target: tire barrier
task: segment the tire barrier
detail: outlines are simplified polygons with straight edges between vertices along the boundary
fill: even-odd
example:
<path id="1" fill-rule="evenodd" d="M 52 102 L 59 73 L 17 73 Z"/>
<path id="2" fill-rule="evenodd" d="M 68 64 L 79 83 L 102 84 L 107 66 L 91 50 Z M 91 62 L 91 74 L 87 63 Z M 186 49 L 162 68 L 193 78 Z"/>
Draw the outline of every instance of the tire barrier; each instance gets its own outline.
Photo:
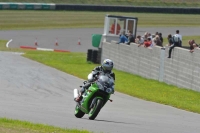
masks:
<path id="1" fill-rule="evenodd" d="M 98 63 L 97 60 L 98 54 L 98 50 L 93 50 L 92 52 L 92 56 L 91 61 L 94 63 Z"/>
<path id="2" fill-rule="evenodd" d="M 92 49 L 88 49 L 87 56 L 87 61 L 91 61 L 92 59 Z"/>
<path id="3" fill-rule="evenodd" d="M 4 2 L 0 2 L 0 10 L 55 10 L 56 6 L 54 3 L 46 3 L 48 4 L 44 3 L 18 3 Z"/>
<path id="4" fill-rule="evenodd" d="M 87 61 L 90 61 L 94 63 L 99 63 L 99 50 L 88 49 L 87 56 Z"/>

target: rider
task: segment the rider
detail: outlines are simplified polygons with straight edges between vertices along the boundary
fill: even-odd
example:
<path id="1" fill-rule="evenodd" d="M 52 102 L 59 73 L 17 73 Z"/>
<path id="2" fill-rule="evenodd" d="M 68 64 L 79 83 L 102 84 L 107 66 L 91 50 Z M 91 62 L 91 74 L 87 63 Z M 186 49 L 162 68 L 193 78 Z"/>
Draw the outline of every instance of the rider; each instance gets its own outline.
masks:
<path id="1" fill-rule="evenodd" d="M 114 65 L 112 60 L 108 59 L 105 59 L 102 63 L 102 65 L 94 68 L 92 71 L 97 72 L 101 72 L 109 74 L 115 81 L 115 75 L 112 71 Z M 84 85 L 80 91 L 80 95 L 74 100 L 77 102 L 78 102 L 82 100 L 82 96 L 85 91 L 85 89 L 88 89 L 91 84 L 91 82 L 87 81 L 86 85 L 85 83 Z"/>

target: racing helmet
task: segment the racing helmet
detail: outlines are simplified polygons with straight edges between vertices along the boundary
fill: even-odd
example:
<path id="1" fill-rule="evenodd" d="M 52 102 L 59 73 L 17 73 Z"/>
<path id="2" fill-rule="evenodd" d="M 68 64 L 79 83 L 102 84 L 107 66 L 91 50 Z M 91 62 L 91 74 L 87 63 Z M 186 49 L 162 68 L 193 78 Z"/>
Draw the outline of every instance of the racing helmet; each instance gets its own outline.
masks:
<path id="1" fill-rule="evenodd" d="M 111 71 L 112 70 L 114 65 L 113 61 L 109 59 L 105 59 L 102 63 L 102 67 L 104 71 Z"/>

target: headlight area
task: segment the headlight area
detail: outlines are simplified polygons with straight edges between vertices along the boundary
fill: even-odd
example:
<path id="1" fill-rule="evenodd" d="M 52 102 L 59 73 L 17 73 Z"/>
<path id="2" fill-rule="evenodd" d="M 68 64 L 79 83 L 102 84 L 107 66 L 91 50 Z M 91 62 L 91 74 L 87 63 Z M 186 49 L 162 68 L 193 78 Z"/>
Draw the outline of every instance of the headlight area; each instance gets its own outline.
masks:
<path id="1" fill-rule="evenodd" d="M 107 87 L 106 92 L 110 94 L 113 93 L 113 89 L 112 88 L 108 88 Z"/>

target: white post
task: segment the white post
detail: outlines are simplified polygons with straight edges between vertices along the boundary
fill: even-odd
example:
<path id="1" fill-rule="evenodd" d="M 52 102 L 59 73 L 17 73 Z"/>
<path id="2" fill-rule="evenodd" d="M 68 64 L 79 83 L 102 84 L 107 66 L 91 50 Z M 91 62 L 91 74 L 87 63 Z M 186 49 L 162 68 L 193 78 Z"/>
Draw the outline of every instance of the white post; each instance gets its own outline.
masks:
<path id="1" fill-rule="evenodd" d="M 159 81 L 162 82 L 163 82 L 164 72 L 164 68 L 165 54 L 165 48 L 161 48 L 160 60 L 160 64 L 159 77 Z"/>

